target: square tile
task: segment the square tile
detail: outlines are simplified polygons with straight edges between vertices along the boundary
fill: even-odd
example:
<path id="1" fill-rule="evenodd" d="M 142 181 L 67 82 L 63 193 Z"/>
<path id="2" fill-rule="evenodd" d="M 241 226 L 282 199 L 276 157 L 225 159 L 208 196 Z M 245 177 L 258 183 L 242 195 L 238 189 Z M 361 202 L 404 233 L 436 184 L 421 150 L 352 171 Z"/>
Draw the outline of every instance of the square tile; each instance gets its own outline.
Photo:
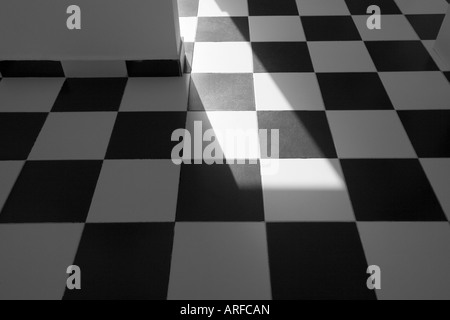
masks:
<path id="1" fill-rule="evenodd" d="M 276 2 L 269 0 L 248 0 L 249 12 L 250 16 L 267 16 L 274 15 L 272 16 L 291 15 L 298 15 L 298 12 L 295 0 L 277 0 Z"/>
<path id="2" fill-rule="evenodd" d="M 381 19 L 382 23 L 382 28 L 370 30 L 367 26 L 368 15 L 359 15 L 357 16 L 353 16 L 353 19 L 356 25 L 363 40 L 367 41 L 371 41 L 406 40 L 419 40 L 419 38 L 409 22 L 403 15 L 383 15 Z"/>
<path id="3" fill-rule="evenodd" d="M 375 72 L 376 69 L 368 52 L 363 42 L 358 41 L 330 42 L 309 42 L 308 45 L 315 71 L 318 72 Z"/>
<path id="4" fill-rule="evenodd" d="M 218 112 L 188 112 L 186 128 L 191 136 L 191 159 L 200 160 L 205 159 L 214 161 L 214 157 L 207 153 L 207 146 L 212 144 L 206 141 L 207 131 L 211 130 L 210 133 L 214 132 L 214 142 L 218 145 L 217 150 L 224 155 L 224 159 L 231 161 L 238 160 L 255 160 L 259 159 L 260 155 L 258 120 L 256 112 L 247 111 L 235 112 L 222 111 Z M 201 152 L 197 154 L 196 149 L 197 145 L 196 138 L 197 133 L 202 135 L 203 139 Z M 213 140 L 212 137 L 207 141 Z"/>
<path id="5" fill-rule="evenodd" d="M 82 290 L 66 290 L 64 298 L 66 300 L 165 300 L 167 296 L 174 231 L 172 223 L 160 223 L 156 224 L 86 224 L 75 260 L 75 265 L 79 266 L 82 271 L 82 277 L 83 285 Z"/>
<path id="6" fill-rule="evenodd" d="M 0 215 L 0 223 L 18 223 L 85 222 L 102 164 L 100 161 L 33 161 L 26 163 Z"/>
<path id="7" fill-rule="evenodd" d="M 271 296 L 266 234 L 264 223 L 178 223 L 176 226 L 169 292 L 169 300 L 225 300 L 229 299 L 248 300 L 270 300 Z"/>
<path id="8" fill-rule="evenodd" d="M 196 37 L 196 42 L 229 42 L 250 41 L 249 23 L 247 17 L 200 17 L 198 20 L 198 25 Z"/>
<path id="9" fill-rule="evenodd" d="M 450 193 L 450 159 L 421 159 L 421 163 L 432 186 L 443 208 L 447 215 L 447 217 L 450 221 L 450 199 L 448 196 Z"/>
<path id="10" fill-rule="evenodd" d="M 394 0 L 345 0 L 350 11 L 352 15 L 366 15 L 368 7 L 372 5 L 376 5 L 380 7 L 382 15 L 395 14 L 401 14 L 401 12 Z"/>
<path id="11" fill-rule="evenodd" d="M 444 74 L 449 82 L 450 82 L 450 72 L 444 72 Z"/>
<path id="12" fill-rule="evenodd" d="M 329 111 L 327 114 L 339 158 L 417 158 L 416 154 L 397 114 L 395 111 Z"/>
<path id="13" fill-rule="evenodd" d="M 293 42 L 306 41 L 306 40 L 301 21 L 297 16 L 254 16 L 249 18 L 251 42 Z"/>
<path id="14" fill-rule="evenodd" d="M 308 41 L 354 41 L 361 40 L 361 37 L 351 16 L 305 16 L 301 18 L 306 37 Z"/>
<path id="15" fill-rule="evenodd" d="M 365 43 L 370 54 L 379 72 L 400 71 L 438 71 L 439 69 L 426 49 L 420 41 L 371 41 Z"/>
<path id="16" fill-rule="evenodd" d="M 62 86 L 64 79 L 58 78 L 42 78 L 38 79 L 30 78 L 5 78 L 0 83 L 0 112 L 50 112 Z"/>
<path id="17" fill-rule="evenodd" d="M 177 0 L 179 15 L 181 17 L 196 17 L 198 14 L 199 4 L 199 0 Z"/>
<path id="18" fill-rule="evenodd" d="M 230 165 L 220 164 L 206 165 L 208 164 L 194 165 L 187 165 L 182 165 L 180 182 L 176 221 L 183 221 L 223 222 L 252 221 L 264 221 L 264 214 L 260 167 L 254 164 L 234 164 Z"/>
<path id="19" fill-rule="evenodd" d="M 399 115 L 412 143 L 417 153 L 420 158 L 433 158 L 450 157 L 449 131 L 450 125 L 450 110 L 434 111 L 403 111 L 399 112 Z"/>
<path id="20" fill-rule="evenodd" d="M 0 255 L 2 259 L 0 266 L 0 281 L 1 285 L 0 300 L 60 300 L 63 296 L 67 278 L 66 270 L 73 263 L 83 228 L 82 224 L 22 224 L 18 225 L 0 225 Z"/>
<path id="21" fill-rule="evenodd" d="M 172 134 L 176 129 L 185 128 L 186 120 L 186 112 L 122 112 L 118 114 L 114 129 L 111 138 L 106 156 L 107 159 L 171 159 L 172 149 L 179 143 L 171 141 Z"/>
<path id="22" fill-rule="evenodd" d="M 180 23 L 180 35 L 184 42 L 195 42 L 197 32 L 198 22 L 198 18 L 196 17 L 180 17 L 179 21 Z"/>
<path id="23" fill-rule="evenodd" d="M 430 15 L 418 14 L 420 15 L 407 15 L 406 17 L 413 27 L 414 29 L 422 40 L 433 40 L 437 39 L 438 34 L 440 30 L 445 16 L 444 14 Z"/>
<path id="24" fill-rule="evenodd" d="M 404 14 L 446 14 L 448 7 L 448 3 L 444 0 L 429 0 L 425 1 L 421 0 L 396 0 L 398 5 Z"/>
<path id="25" fill-rule="evenodd" d="M 325 112 L 315 111 L 279 111 L 275 112 L 267 111 L 258 112 L 259 128 L 270 130 L 279 129 L 279 144 L 280 158 L 337 158 L 336 152 L 326 116 Z M 268 150 L 272 150 L 271 142 Z"/>
<path id="26" fill-rule="evenodd" d="M 448 273 L 450 266 L 450 252 L 447 247 L 450 242 L 450 231 L 448 223 L 359 223 L 358 226 L 368 262 L 380 266 L 382 275 L 381 282 L 381 290 L 376 291 L 379 299 L 384 300 L 446 300 L 450 299 L 450 277 Z"/>
<path id="27" fill-rule="evenodd" d="M 324 16 L 329 15 L 333 16 L 344 15 L 350 15 L 348 8 L 344 0 L 297 0 L 297 5 L 299 12 L 301 16 Z"/>
<path id="28" fill-rule="evenodd" d="M 24 163 L 23 161 L 0 161 L 0 178 L 1 176 L 0 185 L 0 212 L 8 197 L 20 173 Z"/>
<path id="29" fill-rule="evenodd" d="M 116 117 L 116 113 L 107 112 L 93 113 L 51 113 L 42 129 L 30 154 L 28 159 L 35 160 L 102 160 L 105 156 L 109 141 L 114 125 Z"/>
<path id="30" fill-rule="evenodd" d="M 199 5 L 198 16 L 201 17 L 231 16 L 248 16 L 248 7 L 247 0 L 200 0 Z"/>
<path id="31" fill-rule="evenodd" d="M 425 47 L 441 71 L 450 71 L 450 62 L 449 62 L 444 59 L 439 54 L 435 49 L 435 40 L 423 40 L 422 42 Z"/>
<path id="32" fill-rule="evenodd" d="M 255 73 L 296 72 L 312 72 L 314 71 L 306 42 L 254 42 L 252 45 L 253 51 L 254 71 Z"/>
<path id="33" fill-rule="evenodd" d="M 327 110 L 392 110 L 393 106 L 385 89 L 377 73 L 317 73 L 318 80 L 325 104 Z"/>
<path id="34" fill-rule="evenodd" d="M 180 171 L 180 167 L 174 164 L 169 160 L 115 160 L 104 162 L 90 209 L 88 222 L 101 223 L 107 222 L 114 223 L 145 222 L 175 222 L 176 206 Z"/>
<path id="35" fill-rule="evenodd" d="M 46 113 L 0 113 L 0 160 L 26 160 L 46 119 L 47 115 Z"/>
<path id="36" fill-rule="evenodd" d="M 355 219 L 339 161 L 326 159 L 276 159 L 270 160 L 262 159 L 262 181 L 266 221 L 282 222 L 297 221 L 354 221 Z M 279 168 L 275 174 L 265 174 L 265 168 Z"/>
<path id="37" fill-rule="evenodd" d="M 327 300 L 363 299 L 376 300 L 375 291 L 368 290 L 366 285 L 367 277 L 366 271 L 368 267 L 356 225 L 352 223 L 268 223 L 267 228 L 272 290 L 274 300 L 316 300 L 320 299 Z"/>
<path id="38" fill-rule="evenodd" d="M 356 217 L 358 221 L 445 221 L 445 216 L 439 203 L 418 160 L 411 159 L 395 160 L 341 160 Z"/>
<path id="39" fill-rule="evenodd" d="M 52 112 L 74 112 L 97 111 L 116 111 L 119 109 L 124 91 L 126 86 L 127 78 L 101 78 L 96 79 L 91 78 L 87 79 L 66 79 L 61 91 L 55 103 Z"/>
<path id="40" fill-rule="evenodd" d="M 380 73 L 380 76 L 394 106 L 398 110 L 413 110 L 446 109 L 450 109 L 450 84 L 445 78 L 441 72 L 396 72 L 394 73 Z"/>
<path id="41" fill-rule="evenodd" d="M 253 73 L 253 62 L 252 49 L 250 43 L 238 42 L 231 42 L 209 43 L 199 42 L 195 44 L 195 52 L 193 60 L 193 73 Z"/>
<path id="42" fill-rule="evenodd" d="M 189 111 L 255 111 L 255 102 L 253 80 L 252 74 L 202 74 L 192 74 L 190 87 L 189 102 Z"/>
<path id="43" fill-rule="evenodd" d="M 140 112 L 151 111 L 186 111 L 187 109 L 188 92 L 189 84 L 189 75 L 182 76 L 184 77 L 144 78 L 130 78 L 127 84 L 120 108 L 120 111 Z"/>
<path id="44" fill-rule="evenodd" d="M 257 110 L 324 110 L 324 104 L 316 75 L 313 73 L 260 73 L 254 75 L 255 92 L 256 100 Z"/>

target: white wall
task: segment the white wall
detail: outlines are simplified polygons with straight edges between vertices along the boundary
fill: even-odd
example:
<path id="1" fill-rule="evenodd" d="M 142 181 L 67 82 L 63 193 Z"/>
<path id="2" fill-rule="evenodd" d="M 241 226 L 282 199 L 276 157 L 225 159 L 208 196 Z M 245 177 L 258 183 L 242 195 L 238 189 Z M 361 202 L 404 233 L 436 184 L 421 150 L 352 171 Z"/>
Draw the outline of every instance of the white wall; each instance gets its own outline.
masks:
<path id="1" fill-rule="evenodd" d="M 0 60 L 142 60 L 165 59 L 178 59 L 180 39 L 177 12 L 176 0 L 0 0 Z M 66 26 L 68 15 L 65 10 L 71 5 L 77 5 L 81 7 L 82 30 L 68 30 Z"/>
<path id="2" fill-rule="evenodd" d="M 450 5 L 443 24 L 440 31 L 436 44 L 435 48 L 438 53 L 442 59 L 444 59 L 450 66 Z"/>

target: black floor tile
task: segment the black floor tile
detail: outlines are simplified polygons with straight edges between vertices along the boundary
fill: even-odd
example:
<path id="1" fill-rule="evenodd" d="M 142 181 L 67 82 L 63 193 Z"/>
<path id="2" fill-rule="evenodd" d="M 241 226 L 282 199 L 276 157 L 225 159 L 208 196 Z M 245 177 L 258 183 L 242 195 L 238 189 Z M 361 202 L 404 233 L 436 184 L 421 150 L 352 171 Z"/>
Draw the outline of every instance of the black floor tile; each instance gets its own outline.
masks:
<path id="1" fill-rule="evenodd" d="M 350 11 L 352 15 L 366 15 L 368 7 L 372 5 L 376 5 L 380 7 L 382 16 L 383 15 L 391 14 L 389 15 L 398 14 L 403 14 L 397 5 L 396 6 L 395 0 L 345 0 Z"/>
<path id="2" fill-rule="evenodd" d="M 346 299 L 357 300 L 361 299 L 376 300 L 375 293 L 367 288 L 366 283 L 368 276 L 366 272 L 368 267 L 356 225 L 352 223 L 270 223 L 267 225 L 269 256 L 273 296 L 274 300 L 313 300 L 324 299 L 337 300 Z"/>
<path id="3" fill-rule="evenodd" d="M 446 221 L 445 216 L 430 184 L 418 160 L 414 159 L 397 160 L 341 160 L 355 214 L 358 221 Z"/>
<path id="4" fill-rule="evenodd" d="M 258 164 L 217 164 L 209 165 L 205 164 L 197 165 L 192 164 L 190 165 L 182 165 L 177 210 L 177 221 L 264 221 L 264 216 L 263 199 L 260 172 L 260 168 Z"/>
<path id="5" fill-rule="evenodd" d="M 308 41 L 353 41 L 361 40 L 361 37 L 355 24 L 351 16 L 305 16 L 301 18 L 305 34 Z"/>
<path id="6" fill-rule="evenodd" d="M 433 59 L 420 41 L 371 41 L 365 43 L 378 71 L 382 72 L 399 71 L 437 71 L 439 70 Z"/>
<path id="7" fill-rule="evenodd" d="M 450 110 L 437 110 L 435 111 L 399 111 L 399 115 L 402 122 L 417 153 L 420 158 L 427 158 L 450 157 Z"/>
<path id="8" fill-rule="evenodd" d="M 198 23 L 196 37 L 196 42 L 229 42 L 250 41 L 250 35 L 248 17 L 198 17 Z"/>
<path id="9" fill-rule="evenodd" d="M 62 222 L 78 223 L 85 222 L 90 206 L 102 165 L 102 161 L 35 161 L 26 163 L 0 215 L 0 223 L 39 223 Z"/>
<path id="10" fill-rule="evenodd" d="M 393 106 L 378 74 L 376 73 L 318 73 L 317 75 L 324 101 L 327 110 L 380 110 L 393 109 Z"/>
<path id="11" fill-rule="evenodd" d="M 406 16 L 409 21 L 419 36 L 421 40 L 435 40 L 437 37 L 442 25 L 445 15 L 441 14 L 422 14 L 420 15 L 408 15 Z"/>
<path id="12" fill-rule="evenodd" d="M 280 158 L 337 158 L 336 150 L 333 141 L 331 133 L 327 120 L 325 112 L 315 111 L 292 111 L 274 112 L 268 111 L 266 112 L 258 112 L 258 116 L 259 128 L 269 130 L 278 129 L 280 140 L 279 144 L 280 154 Z M 269 150 L 272 150 L 271 141 L 269 141 Z"/>
<path id="13" fill-rule="evenodd" d="M 61 62 L 55 61 L 0 61 L 0 72 L 3 77 L 65 77 Z"/>
<path id="14" fill-rule="evenodd" d="M 314 72 L 314 70 L 308 48 L 306 42 L 260 42 L 256 43 L 252 43 L 254 62 L 254 73 L 264 73 L 269 72 L 273 73 L 282 72 Z"/>
<path id="15" fill-rule="evenodd" d="M 198 13 L 199 4 L 199 0 L 181 0 L 183 1 L 178 1 L 178 6 L 179 16 L 182 17 L 197 17 Z"/>
<path id="16" fill-rule="evenodd" d="M 248 0 L 249 12 L 249 16 L 273 16 L 294 15 L 299 15 L 295 0 L 279 0 L 275 1 L 271 0 Z"/>
<path id="17" fill-rule="evenodd" d="M 114 79 L 99 78 L 97 79 L 67 79 L 64 84 L 52 110 L 54 112 L 76 112 L 99 111 L 117 111 L 120 106 L 127 81 L 127 79 L 120 78 Z"/>
<path id="18" fill-rule="evenodd" d="M 255 111 L 255 104 L 253 78 L 252 74 L 193 74 L 191 78 L 189 102 L 189 111 L 207 111 L 216 110 L 239 111 Z"/>
<path id="19" fill-rule="evenodd" d="M 130 113 L 119 113 L 115 125 L 108 149 L 106 158 L 111 159 L 171 159 L 172 148 L 180 142 L 171 140 L 172 133 L 177 129 L 184 129 L 186 124 L 186 112 L 132 112 Z"/>
<path id="20" fill-rule="evenodd" d="M 450 72 L 444 72 L 444 74 L 449 81 L 450 83 Z"/>
<path id="21" fill-rule="evenodd" d="M 26 160 L 46 120 L 47 114 L 45 113 L 0 113 L 0 160 Z"/>
<path id="22" fill-rule="evenodd" d="M 82 290 L 66 290 L 64 300 L 163 300 L 167 299 L 174 231 L 174 225 L 169 223 L 162 223 L 148 224 L 141 223 L 137 224 L 86 224 L 74 264 L 80 267 L 82 274 Z"/>

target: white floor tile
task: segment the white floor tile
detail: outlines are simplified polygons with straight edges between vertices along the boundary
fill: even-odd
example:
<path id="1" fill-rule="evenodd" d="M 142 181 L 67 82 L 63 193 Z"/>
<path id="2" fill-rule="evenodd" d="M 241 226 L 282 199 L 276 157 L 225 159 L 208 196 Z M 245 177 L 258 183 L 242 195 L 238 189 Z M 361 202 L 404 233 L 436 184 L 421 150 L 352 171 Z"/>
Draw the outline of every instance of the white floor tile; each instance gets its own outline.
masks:
<path id="1" fill-rule="evenodd" d="M 263 223 L 177 223 L 175 230 L 175 235 L 171 273 L 168 296 L 169 300 L 223 300 L 227 299 L 248 300 L 266 300 L 271 298 L 267 242 L 265 228 Z"/>
<path id="2" fill-rule="evenodd" d="M 173 222 L 175 219 L 180 167 L 173 164 L 171 160 L 140 160 L 118 161 L 104 161 L 100 176 L 93 199 L 88 218 L 88 222 L 95 223 L 124 223 L 147 222 Z"/>
<path id="3" fill-rule="evenodd" d="M 363 42 L 359 41 L 346 41 L 344 42 L 309 42 L 308 45 L 313 63 L 316 72 L 375 72 L 376 68 Z"/>
<path id="4" fill-rule="evenodd" d="M 18 177 L 20 173 L 24 163 L 23 161 L 1 161 L 0 164 L 0 212 L 4 205 Z"/>
<path id="5" fill-rule="evenodd" d="M 298 16 L 288 16 L 284 17 L 274 16 L 269 16 L 255 17 L 249 17 L 250 35 L 251 42 L 278 41 L 276 42 L 306 41 L 306 39 L 301 21 Z"/>
<path id="6" fill-rule="evenodd" d="M 338 160 L 318 159 L 262 159 L 261 164 L 263 190 L 266 221 L 354 221 L 355 219 L 343 174 Z M 273 169 L 278 167 L 278 172 L 273 175 Z M 265 174 L 268 167 L 271 174 Z"/>
<path id="7" fill-rule="evenodd" d="M 0 81 L 0 112 L 49 112 L 52 108 L 61 89 L 65 79 L 59 78 L 7 78 Z"/>
<path id="8" fill-rule="evenodd" d="M 136 111 L 140 112 L 153 111 L 186 111 L 187 109 L 189 79 L 189 75 L 185 75 L 182 77 L 150 78 L 129 78 L 126 89 L 121 104 L 120 111 Z"/>
<path id="9" fill-rule="evenodd" d="M 397 114 L 395 111 L 328 111 L 327 113 L 331 130 L 337 150 L 339 158 L 416 158 L 416 154 Z"/>
<path id="10" fill-rule="evenodd" d="M 394 106 L 398 110 L 409 110 L 446 109 L 450 109 L 450 84 L 441 72 L 391 72 L 379 74 Z"/>
<path id="11" fill-rule="evenodd" d="M 420 222 L 408 223 L 387 223 L 369 222 L 367 223 L 358 223 L 360 235 L 369 265 L 378 265 L 381 269 L 381 290 L 377 290 L 377 297 L 382 300 L 393 300 L 397 299 L 406 300 L 439 299 L 450 300 L 450 278 L 447 271 L 450 270 L 450 252 L 447 247 L 450 242 L 450 228 L 447 222 L 441 223 L 424 223 Z"/>
<path id="12" fill-rule="evenodd" d="M 201 17 L 232 16 L 248 16 L 248 7 L 247 0 L 199 0 L 199 11 L 198 16 Z"/>
<path id="13" fill-rule="evenodd" d="M 435 62 L 438 66 L 440 70 L 445 71 L 450 71 L 450 62 L 448 62 L 441 57 L 435 49 L 435 40 L 424 40 L 426 41 L 422 41 L 422 42 L 432 57 Z"/>
<path id="14" fill-rule="evenodd" d="M 83 224 L 22 224 L 18 225 L 0 225 L 0 255 L 1 259 L 0 268 L 0 300 L 61 300 L 65 291 L 67 277 L 66 270 L 74 262 L 77 248 L 83 229 Z"/>
<path id="15" fill-rule="evenodd" d="M 421 163 L 436 194 L 450 222 L 450 163 L 450 159 L 420 159 Z"/>
<path id="16" fill-rule="evenodd" d="M 106 112 L 97 113 L 93 112 L 85 112 L 83 113 L 54 113 L 50 114 L 30 154 L 29 159 L 34 160 L 87 160 L 104 159 L 116 118 L 116 113 Z"/>
<path id="17" fill-rule="evenodd" d="M 284 74 L 280 73 L 267 74 L 262 73 L 258 74 L 254 74 L 254 81 L 257 110 L 324 110 L 324 104 L 318 82 L 315 74 L 311 73 L 288 73 Z"/>
<path id="18" fill-rule="evenodd" d="M 195 43 L 195 52 L 193 62 L 193 73 L 253 73 L 253 55 L 250 43 L 243 43 L 231 42 L 229 43 Z"/>

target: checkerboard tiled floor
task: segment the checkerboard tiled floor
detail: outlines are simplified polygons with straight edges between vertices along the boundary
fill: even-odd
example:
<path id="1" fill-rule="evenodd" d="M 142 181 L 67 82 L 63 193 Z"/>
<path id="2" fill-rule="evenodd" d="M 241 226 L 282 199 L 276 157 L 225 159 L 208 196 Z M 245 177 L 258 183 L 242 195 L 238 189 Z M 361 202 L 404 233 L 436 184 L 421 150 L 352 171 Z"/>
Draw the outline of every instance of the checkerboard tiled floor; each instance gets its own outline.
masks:
<path id="1" fill-rule="evenodd" d="M 425 298 L 450 299 L 450 84 L 449 67 L 433 52 L 433 44 L 449 3 L 444 0 L 179 0 L 180 20 L 188 57 L 187 74 L 182 78 L 146 79 L 41 79 L 5 78 L 0 81 L 0 299 L 20 298 L 77 299 L 102 298 L 181 299 L 266 299 L 351 298 L 360 299 Z M 258 165 L 185 165 L 178 167 L 171 163 L 171 133 L 178 128 L 191 128 L 199 118 L 212 128 L 280 129 L 280 159 L 261 159 Z M 82 291 L 65 291 L 66 269 L 71 263 L 82 267 Z M 378 3 L 383 14 L 381 31 L 369 31 L 365 26 L 367 6 Z M 366 289 L 367 265 L 380 265 L 382 272 L 382 290 L 375 292 Z M 272 162 L 279 162 L 277 175 L 261 175 Z"/>

